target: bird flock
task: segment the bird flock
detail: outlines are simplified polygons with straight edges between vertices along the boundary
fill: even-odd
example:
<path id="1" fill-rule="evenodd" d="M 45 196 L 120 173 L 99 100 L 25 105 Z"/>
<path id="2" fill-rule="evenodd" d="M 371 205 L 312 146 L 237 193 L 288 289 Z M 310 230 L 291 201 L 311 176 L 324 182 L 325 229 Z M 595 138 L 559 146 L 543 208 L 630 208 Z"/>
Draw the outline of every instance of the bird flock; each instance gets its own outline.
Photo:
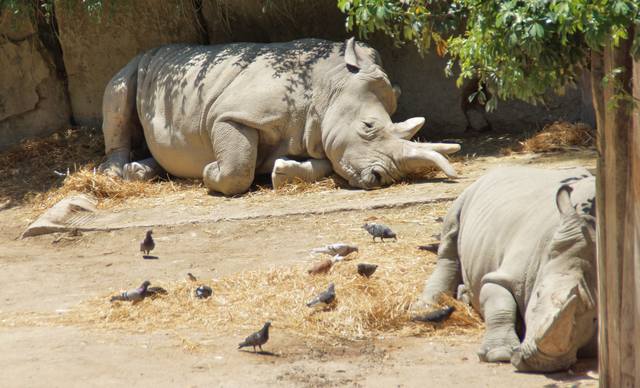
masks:
<path id="1" fill-rule="evenodd" d="M 323 254 L 331 257 L 319 261 L 313 264 L 307 272 L 311 275 L 325 274 L 329 272 L 334 265 L 343 261 L 350 255 L 359 251 L 357 246 L 344 243 L 335 243 L 310 250 L 312 254 Z M 151 287 L 151 282 L 146 280 L 137 288 L 122 292 L 111 297 L 110 302 L 127 301 L 135 304 L 148 297 L 155 297 L 159 295 L 166 295 L 167 291 L 161 287 Z M 244 341 L 238 344 L 238 349 L 251 346 L 256 353 L 256 347 L 263 351 L 262 347 L 269 339 L 269 329 L 272 322 L 265 322 L 262 328 L 246 337 Z M 319 293 L 305 305 L 310 308 L 323 307 L 331 307 L 337 303 L 335 283 L 329 283 L 326 290 Z M 374 243 L 378 237 L 383 243 L 385 238 L 397 240 L 397 235 L 386 225 L 375 223 L 365 223 L 362 227 L 373 239 Z M 455 311 L 455 307 L 447 307 L 420 316 L 412 317 L 414 321 L 436 324 L 445 321 Z M 149 256 L 156 246 L 152 230 L 147 230 L 144 238 L 140 243 L 140 251 L 145 259 L 156 256 Z M 355 269 L 357 274 L 368 279 L 376 272 L 378 265 L 366 263 L 358 263 Z M 212 297 L 213 291 L 211 287 L 201 284 L 194 291 L 195 298 L 204 299 Z M 197 282 L 197 278 L 191 273 L 187 273 L 187 279 L 192 282 Z M 417 247 L 424 250 L 424 246 Z"/>

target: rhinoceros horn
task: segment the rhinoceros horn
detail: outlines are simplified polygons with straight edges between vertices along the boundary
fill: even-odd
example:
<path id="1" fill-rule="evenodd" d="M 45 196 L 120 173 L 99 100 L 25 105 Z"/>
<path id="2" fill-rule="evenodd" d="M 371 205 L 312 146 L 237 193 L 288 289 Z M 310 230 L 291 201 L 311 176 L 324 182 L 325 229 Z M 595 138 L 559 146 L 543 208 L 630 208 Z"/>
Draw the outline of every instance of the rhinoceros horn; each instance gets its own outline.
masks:
<path id="1" fill-rule="evenodd" d="M 543 332 L 538 334 L 536 343 L 539 350 L 549 356 L 560 356 L 565 354 L 571 350 L 572 334 L 575 324 L 575 316 L 581 301 L 579 293 L 579 287 L 575 286 L 570 292 L 567 300 L 555 316 L 552 321 Z"/>
<path id="2" fill-rule="evenodd" d="M 393 124 L 391 132 L 393 135 L 401 139 L 409 140 L 416 134 L 425 123 L 425 119 L 422 117 L 414 117 L 402 122 Z"/>
<path id="3" fill-rule="evenodd" d="M 456 152 L 460 150 L 460 145 L 456 144 L 436 143 L 419 143 L 403 140 L 405 142 L 400 155 L 397 159 L 402 169 L 408 173 L 415 173 L 427 167 L 437 166 L 440 169 L 450 178 L 456 178 L 457 174 L 449 162 L 442 154 L 448 154 Z"/>

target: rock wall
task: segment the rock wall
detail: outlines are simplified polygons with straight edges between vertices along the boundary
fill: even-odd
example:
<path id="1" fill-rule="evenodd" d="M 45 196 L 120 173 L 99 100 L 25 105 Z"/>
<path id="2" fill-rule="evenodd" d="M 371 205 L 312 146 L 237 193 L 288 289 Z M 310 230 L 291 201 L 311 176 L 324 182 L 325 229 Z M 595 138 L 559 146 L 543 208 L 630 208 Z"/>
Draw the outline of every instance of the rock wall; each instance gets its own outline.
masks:
<path id="1" fill-rule="evenodd" d="M 70 111 L 64 81 L 57 72 L 54 59 L 40 38 L 36 21 L 29 14 L 14 14 L 6 10 L 0 9 L 0 127 L 0 149 L 16 144 L 22 139 L 47 134 L 60 127 L 69 123 Z"/>
<path id="2" fill-rule="evenodd" d="M 206 31 L 197 22 L 196 12 L 193 1 L 173 0 L 146 0 L 105 2 L 105 8 L 97 15 L 91 15 L 84 5 L 77 1 L 55 0 L 55 7 L 64 62 L 68 78 L 68 85 L 74 120 L 79 124 L 97 126 L 101 125 L 101 105 L 105 86 L 115 73 L 139 53 L 160 45 L 179 42 L 200 43 L 206 42 Z"/>
<path id="3" fill-rule="evenodd" d="M 138 53 L 156 46 L 173 42 L 214 43 L 249 41 L 266 42 L 285 41 L 306 37 L 315 37 L 341 41 L 352 35 L 344 30 L 344 17 L 337 9 L 335 0 L 169 0 L 104 1 L 105 8 L 97 14 L 91 14 L 80 1 L 56 0 L 54 9 L 62 55 L 59 61 L 63 77 L 57 76 L 55 58 L 50 59 L 36 33 L 36 26 L 28 24 L 8 30 L 6 20 L 0 24 L 0 65 L 9 70 L 0 73 L 0 147 L 22 137 L 34 136 L 69 122 L 69 101 L 73 120 L 77 124 L 97 126 L 101 125 L 101 104 L 105 85 L 116 72 Z M 375 35 L 367 42 L 380 51 L 385 67 L 391 78 L 403 91 L 396 116 L 398 120 L 414 116 L 425 116 L 428 120 L 422 135 L 438 132 L 454 133 L 463 131 L 467 124 L 461 109 L 461 91 L 455 85 L 455 79 L 444 77 L 445 60 L 431 53 L 422 58 L 412 46 L 397 48 L 385 36 Z M 593 115 L 589 100 L 588 82 L 577 89 L 570 89 L 565 96 L 553 98 L 547 106 L 534 106 L 516 101 L 500 102 L 497 110 L 487 116 L 495 129 L 517 131 L 539 128 L 543 124 L 557 119 L 580 120 L 593 124 Z"/>

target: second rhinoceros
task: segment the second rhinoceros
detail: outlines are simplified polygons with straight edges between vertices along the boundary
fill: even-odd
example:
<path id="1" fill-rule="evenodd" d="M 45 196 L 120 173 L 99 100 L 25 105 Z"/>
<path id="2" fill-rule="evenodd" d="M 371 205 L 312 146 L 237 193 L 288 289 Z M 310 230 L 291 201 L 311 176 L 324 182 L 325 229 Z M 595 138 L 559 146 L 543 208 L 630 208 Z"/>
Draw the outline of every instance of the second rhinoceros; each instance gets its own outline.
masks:
<path id="1" fill-rule="evenodd" d="M 481 360 L 490 362 L 511 361 L 519 370 L 546 372 L 566 369 L 575 362 L 578 350 L 593 352 L 595 348 L 596 306 L 595 221 L 594 217 L 595 179 L 587 170 L 580 168 L 553 171 L 519 167 L 512 167 L 493 170 L 468 187 L 453 204 L 444 220 L 436 269 L 425 285 L 422 296 L 414 306 L 420 309 L 434 304 L 442 292 L 452 294 L 460 286 L 475 309 L 480 312 L 486 322 L 486 333 L 479 354 Z M 520 344 L 519 335 L 525 339 Z"/>
<path id="2" fill-rule="evenodd" d="M 399 89 L 392 86 L 382 67 L 376 51 L 351 39 L 343 43 L 312 39 L 270 44 L 243 43 L 207 46 L 173 45 L 153 49 L 134 58 L 107 85 L 103 102 L 103 129 L 107 159 L 101 166 L 101 171 L 131 179 L 149 179 L 163 169 L 176 176 L 202 178 L 208 190 L 230 195 L 247 192 L 256 174 L 270 174 L 275 188 L 295 177 L 304 180 L 315 180 L 334 171 L 356 187 L 369 189 L 389 184 L 428 166 L 436 166 L 453 178 L 456 172 L 443 155 L 459 151 L 458 144 L 416 143 L 408 140 L 424 125 L 425 118 L 419 117 L 393 124 L 389 116 L 395 112 Z M 130 155 L 134 139 L 141 138 L 142 133 L 153 158 L 131 162 Z"/>

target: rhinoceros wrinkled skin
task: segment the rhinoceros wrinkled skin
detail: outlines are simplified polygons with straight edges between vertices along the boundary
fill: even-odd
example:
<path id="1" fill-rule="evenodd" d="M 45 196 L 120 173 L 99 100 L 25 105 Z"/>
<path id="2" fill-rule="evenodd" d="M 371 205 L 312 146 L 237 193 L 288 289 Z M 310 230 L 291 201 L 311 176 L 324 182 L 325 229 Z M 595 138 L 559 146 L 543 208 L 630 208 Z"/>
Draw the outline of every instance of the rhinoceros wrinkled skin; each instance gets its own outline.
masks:
<path id="1" fill-rule="evenodd" d="M 456 172 L 442 154 L 454 153 L 460 149 L 458 144 L 416 143 L 408 140 L 424 125 L 424 117 L 412 118 L 400 123 L 393 123 L 389 116 L 395 112 L 399 89 L 392 86 L 380 63 L 378 52 L 351 39 L 343 43 L 312 39 L 270 44 L 243 43 L 207 46 L 173 45 L 153 49 L 136 57 L 117 74 L 106 87 L 103 103 L 103 129 L 107 159 L 100 167 L 103 172 L 131 179 L 149 179 L 163 169 L 179 177 L 201 177 L 210 191 L 231 195 L 246 192 L 257 174 L 270 174 L 275 188 L 294 178 L 310 181 L 316 180 L 334 171 L 356 187 L 368 189 L 389 184 L 433 164 L 453 178 Z M 134 162 L 129 159 L 134 139 L 140 138 L 141 128 L 152 158 Z"/>
<path id="2" fill-rule="evenodd" d="M 444 221 L 436 269 L 427 281 L 422 295 L 414 305 L 415 310 L 432 306 L 442 293 L 453 294 L 462 283 L 474 308 L 482 314 L 486 324 L 486 333 L 478 355 L 483 362 L 511 362 L 520 371 L 548 372 L 566 369 L 576 362 L 577 350 L 593 349 L 596 337 L 596 298 L 595 223 L 594 214 L 595 178 L 585 169 L 546 170 L 520 167 L 505 167 L 491 171 L 467 188 L 452 205 Z M 521 344 L 522 328 L 519 323 L 524 323 L 525 338 Z"/>

